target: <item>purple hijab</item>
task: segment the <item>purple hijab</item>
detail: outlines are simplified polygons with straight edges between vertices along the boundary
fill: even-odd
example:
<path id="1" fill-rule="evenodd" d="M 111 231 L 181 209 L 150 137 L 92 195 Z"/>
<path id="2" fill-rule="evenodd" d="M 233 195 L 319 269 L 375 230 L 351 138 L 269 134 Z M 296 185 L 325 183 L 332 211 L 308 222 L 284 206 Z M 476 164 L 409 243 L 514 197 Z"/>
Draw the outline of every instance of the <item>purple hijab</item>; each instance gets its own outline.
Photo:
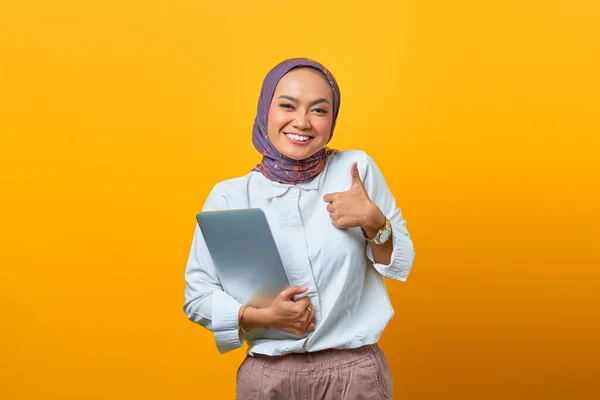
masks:
<path id="1" fill-rule="evenodd" d="M 325 166 L 327 157 L 336 151 L 326 147 L 305 160 L 295 160 L 282 155 L 271 143 L 267 134 L 267 119 L 270 106 L 275 89 L 280 79 L 288 72 L 294 68 L 301 67 L 312 67 L 322 72 L 330 84 L 333 94 L 333 119 L 331 131 L 328 143 L 332 136 L 339 110 L 341 97 L 338 85 L 334 77 L 321 63 L 305 58 L 296 58 L 283 61 L 272 69 L 267 75 L 263 83 L 258 104 L 258 109 L 253 128 L 253 143 L 255 147 L 263 156 L 262 162 L 253 169 L 260 172 L 268 179 L 282 183 L 293 184 L 311 180 L 321 172 Z"/>

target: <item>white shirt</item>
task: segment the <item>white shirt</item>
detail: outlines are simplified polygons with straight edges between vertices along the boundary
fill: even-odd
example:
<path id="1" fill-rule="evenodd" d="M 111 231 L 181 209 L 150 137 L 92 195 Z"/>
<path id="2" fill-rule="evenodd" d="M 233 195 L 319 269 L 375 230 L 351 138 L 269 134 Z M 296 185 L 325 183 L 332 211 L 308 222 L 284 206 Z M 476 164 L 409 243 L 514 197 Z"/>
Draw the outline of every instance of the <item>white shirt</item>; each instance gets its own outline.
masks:
<path id="1" fill-rule="evenodd" d="M 333 348 L 338 349 L 353 348 L 376 343 L 394 313 L 382 277 L 405 281 L 413 264 L 414 254 L 413 245 L 400 211 L 379 169 L 371 157 L 361 151 L 343 151 L 330 156 L 323 171 L 310 181 L 297 184 L 283 184 L 269 180 L 260 173 L 253 171 L 245 176 L 220 182 L 213 188 L 206 201 L 202 211 L 250 208 L 259 208 L 264 211 L 291 285 L 308 286 L 308 292 L 301 294 L 310 296 L 314 313 L 315 330 L 307 335 L 288 339 L 258 339 L 249 341 L 248 354 L 281 355 L 292 352 L 310 352 Z M 242 346 L 239 334 L 238 313 L 241 305 L 222 289 L 200 229 L 196 226 L 185 275 L 186 282 L 184 310 L 189 319 L 212 331 L 219 351 L 223 353 Z M 327 193 L 347 191 L 351 184 L 351 164 L 358 161 L 359 174 L 371 199 L 382 211 L 391 223 L 393 231 L 393 250 L 390 265 L 374 264 L 372 252 L 360 228 L 338 229 L 332 225 L 323 197 Z"/>

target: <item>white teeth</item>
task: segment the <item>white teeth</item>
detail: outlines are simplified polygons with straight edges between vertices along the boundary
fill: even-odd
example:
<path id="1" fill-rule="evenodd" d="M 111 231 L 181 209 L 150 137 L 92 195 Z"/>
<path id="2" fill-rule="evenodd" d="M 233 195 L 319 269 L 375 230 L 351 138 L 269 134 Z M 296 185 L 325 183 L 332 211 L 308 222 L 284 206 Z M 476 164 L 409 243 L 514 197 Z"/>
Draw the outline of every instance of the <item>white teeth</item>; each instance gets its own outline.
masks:
<path id="1" fill-rule="evenodd" d="M 293 134 L 286 134 L 286 136 L 294 140 L 301 141 L 305 141 L 310 139 L 310 137 L 306 136 L 301 136 Z"/>

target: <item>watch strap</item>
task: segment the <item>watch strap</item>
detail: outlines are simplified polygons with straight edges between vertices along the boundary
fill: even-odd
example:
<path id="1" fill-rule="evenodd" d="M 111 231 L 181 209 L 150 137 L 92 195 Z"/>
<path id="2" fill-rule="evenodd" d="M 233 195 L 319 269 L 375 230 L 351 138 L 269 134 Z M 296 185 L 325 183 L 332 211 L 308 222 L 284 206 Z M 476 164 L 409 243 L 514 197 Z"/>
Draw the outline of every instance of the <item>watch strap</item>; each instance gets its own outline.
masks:
<path id="1" fill-rule="evenodd" d="M 368 243 L 373 244 L 382 244 L 381 239 L 381 235 L 386 231 L 390 231 L 391 233 L 391 225 L 390 221 L 386 218 L 385 223 L 382 228 L 379 229 L 379 230 L 373 238 L 369 239 L 367 236 L 365 231 L 361 228 L 364 237 L 367 241 Z"/>

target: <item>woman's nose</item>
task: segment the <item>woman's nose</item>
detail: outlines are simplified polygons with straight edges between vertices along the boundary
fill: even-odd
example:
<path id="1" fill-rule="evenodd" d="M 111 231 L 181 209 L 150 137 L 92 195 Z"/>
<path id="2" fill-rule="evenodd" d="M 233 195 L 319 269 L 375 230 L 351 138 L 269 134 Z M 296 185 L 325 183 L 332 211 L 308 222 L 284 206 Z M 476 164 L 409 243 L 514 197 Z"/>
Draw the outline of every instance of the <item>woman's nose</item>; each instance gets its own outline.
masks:
<path id="1" fill-rule="evenodd" d="M 311 127 L 310 122 L 306 116 L 307 115 L 301 114 L 295 119 L 294 123 L 294 127 L 300 130 L 305 130 L 310 128 Z"/>

